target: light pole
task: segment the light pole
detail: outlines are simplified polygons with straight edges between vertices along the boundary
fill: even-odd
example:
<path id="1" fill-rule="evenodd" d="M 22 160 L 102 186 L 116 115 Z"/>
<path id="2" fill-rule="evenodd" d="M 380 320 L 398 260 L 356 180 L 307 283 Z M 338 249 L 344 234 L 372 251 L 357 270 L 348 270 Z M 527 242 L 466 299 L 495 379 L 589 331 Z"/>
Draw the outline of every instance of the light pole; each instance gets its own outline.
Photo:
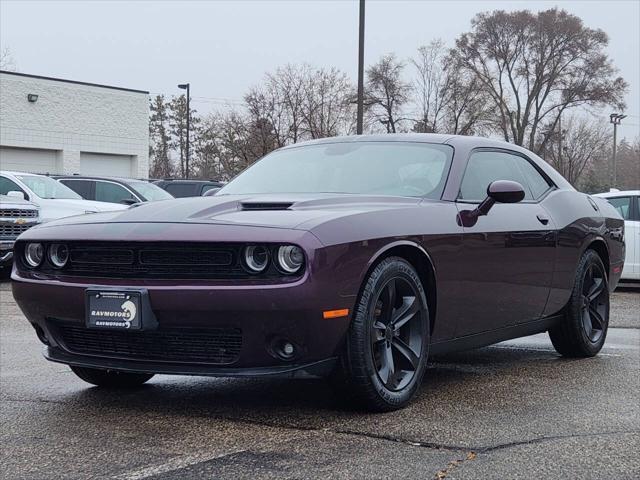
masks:
<path id="1" fill-rule="evenodd" d="M 189 176 L 189 160 L 190 138 L 190 83 L 180 84 L 179 83 L 178 88 L 182 89 L 186 89 L 186 93 L 187 97 L 186 99 L 187 103 L 186 132 L 186 147 L 185 170 L 185 176 L 188 180 Z"/>
<path id="2" fill-rule="evenodd" d="M 359 5 L 359 40 L 358 63 L 358 76 L 357 99 L 357 116 L 356 133 L 360 136 L 363 132 L 363 116 L 364 76 L 364 48 L 365 8 L 365 0 L 360 0 Z"/>
<path id="3" fill-rule="evenodd" d="M 610 116 L 610 123 L 612 123 L 614 127 L 613 134 L 613 144 L 612 167 L 612 187 L 615 188 L 617 183 L 617 165 L 616 161 L 617 149 L 617 127 L 621 122 L 627 115 L 612 113 Z"/>

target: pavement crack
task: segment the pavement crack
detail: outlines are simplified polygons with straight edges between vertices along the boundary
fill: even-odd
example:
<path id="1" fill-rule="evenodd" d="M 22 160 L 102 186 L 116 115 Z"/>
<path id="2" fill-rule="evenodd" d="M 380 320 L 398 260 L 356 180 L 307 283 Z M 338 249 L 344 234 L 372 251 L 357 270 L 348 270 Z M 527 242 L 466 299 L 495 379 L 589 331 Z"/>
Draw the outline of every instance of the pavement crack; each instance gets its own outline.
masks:
<path id="1" fill-rule="evenodd" d="M 526 445 L 536 444 L 545 442 L 570 438 L 593 437 L 635 433 L 640 433 L 640 430 L 629 429 L 627 430 L 621 430 L 601 432 L 590 432 L 570 434 L 547 436 L 543 436 L 521 441 L 516 441 L 478 449 L 477 451 L 481 453 L 487 453 L 519 446 Z"/>

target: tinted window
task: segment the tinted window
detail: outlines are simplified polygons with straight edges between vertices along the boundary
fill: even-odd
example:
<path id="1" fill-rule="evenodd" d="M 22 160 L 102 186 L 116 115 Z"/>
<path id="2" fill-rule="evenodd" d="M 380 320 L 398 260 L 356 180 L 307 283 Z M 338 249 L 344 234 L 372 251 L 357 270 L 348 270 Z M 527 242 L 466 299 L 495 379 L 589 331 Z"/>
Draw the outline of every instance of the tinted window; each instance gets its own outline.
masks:
<path id="1" fill-rule="evenodd" d="M 515 156 L 515 160 L 521 169 L 526 179 L 534 199 L 539 199 L 544 193 L 548 191 L 551 186 L 545 177 L 536 169 L 532 163 L 521 157 Z"/>
<path id="2" fill-rule="evenodd" d="M 137 201 L 130 192 L 120 185 L 114 183 L 97 181 L 95 189 L 95 199 L 98 201 L 114 203 L 120 203 L 124 200 L 132 200 Z"/>
<path id="3" fill-rule="evenodd" d="M 632 197 L 617 197 L 613 198 L 607 198 L 607 201 L 614 206 L 620 215 L 626 220 L 630 220 L 631 210 L 631 205 Z"/>
<path id="4" fill-rule="evenodd" d="M 85 199 L 92 200 L 92 186 L 93 182 L 85 180 L 61 180 L 59 181 L 68 187 Z"/>
<path id="5" fill-rule="evenodd" d="M 168 183 L 164 188 L 171 194 L 175 197 L 178 198 L 194 196 L 198 196 L 196 189 L 194 184 L 190 183 Z"/>
<path id="6" fill-rule="evenodd" d="M 440 198 L 454 150 L 449 145 L 403 142 L 348 142 L 302 146 L 276 151 L 266 156 L 222 188 L 218 194 L 297 193 L 335 193 L 406 196 Z"/>
<path id="7" fill-rule="evenodd" d="M 131 181 L 127 182 L 130 187 L 134 189 L 137 193 L 141 195 L 148 201 L 164 200 L 174 198 L 170 193 L 164 190 L 156 185 L 146 182 L 138 181 Z"/>
<path id="8" fill-rule="evenodd" d="M 4 177 L 0 177 L 0 193 L 1 195 L 5 195 L 10 191 L 19 191 L 25 193 L 23 189 L 19 187 L 16 183 L 9 179 Z"/>
<path id="9" fill-rule="evenodd" d="M 551 186 L 538 170 L 526 159 L 518 155 L 503 152 L 483 151 L 473 153 L 469 160 L 460 189 L 459 199 L 471 201 L 481 201 L 486 197 L 487 187 L 495 180 L 510 180 L 520 183 L 525 191 L 525 200 L 539 199 Z"/>

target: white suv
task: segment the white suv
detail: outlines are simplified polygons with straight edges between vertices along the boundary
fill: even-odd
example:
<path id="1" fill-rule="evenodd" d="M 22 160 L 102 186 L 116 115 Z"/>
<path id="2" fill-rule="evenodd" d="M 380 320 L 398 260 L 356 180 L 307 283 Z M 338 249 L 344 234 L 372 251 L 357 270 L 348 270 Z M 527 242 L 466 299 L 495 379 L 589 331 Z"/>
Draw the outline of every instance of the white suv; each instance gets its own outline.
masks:
<path id="1" fill-rule="evenodd" d="M 0 171 L 0 194 L 8 195 L 13 197 L 22 198 L 31 202 L 40 208 L 40 221 L 44 222 L 68 216 L 106 211 L 121 210 L 128 208 L 124 205 L 92 201 L 85 200 L 79 195 L 64 185 L 47 176 L 27 173 Z"/>
<path id="2" fill-rule="evenodd" d="M 604 198 L 615 207 L 618 212 L 625 220 L 625 234 L 626 254 L 624 267 L 621 279 L 640 280 L 640 190 L 623 191 L 611 190 L 613 191 L 593 195 L 599 197 Z"/>

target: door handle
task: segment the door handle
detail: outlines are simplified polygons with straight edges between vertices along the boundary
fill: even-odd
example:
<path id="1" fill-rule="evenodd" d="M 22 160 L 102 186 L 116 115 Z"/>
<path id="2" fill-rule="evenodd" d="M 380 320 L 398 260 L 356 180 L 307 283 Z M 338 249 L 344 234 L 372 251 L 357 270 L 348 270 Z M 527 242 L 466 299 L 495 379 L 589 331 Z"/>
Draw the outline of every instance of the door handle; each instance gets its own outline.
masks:
<path id="1" fill-rule="evenodd" d="M 549 222 L 549 218 L 546 216 L 542 214 L 539 214 L 538 213 L 537 218 L 543 225 L 547 225 Z"/>

